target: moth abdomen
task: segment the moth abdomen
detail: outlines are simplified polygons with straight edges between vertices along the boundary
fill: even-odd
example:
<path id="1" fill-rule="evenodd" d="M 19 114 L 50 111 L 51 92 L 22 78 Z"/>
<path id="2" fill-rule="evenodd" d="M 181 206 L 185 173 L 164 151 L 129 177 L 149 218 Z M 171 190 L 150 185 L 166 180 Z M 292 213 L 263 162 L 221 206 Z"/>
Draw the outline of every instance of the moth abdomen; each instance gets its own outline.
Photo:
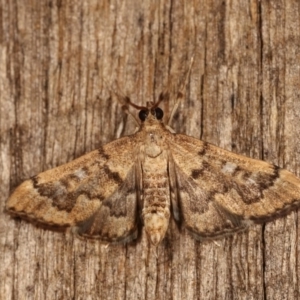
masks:
<path id="1" fill-rule="evenodd" d="M 166 163 L 159 157 L 155 159 L 151 158 L 146 158 L 143 165 L 143 194 L 144 204 L 142 214 L 146 233 L 152 244 L 157 245 L 164 237 L 168 227 L 170 216 L 170 200 L 169 183 Z"/>

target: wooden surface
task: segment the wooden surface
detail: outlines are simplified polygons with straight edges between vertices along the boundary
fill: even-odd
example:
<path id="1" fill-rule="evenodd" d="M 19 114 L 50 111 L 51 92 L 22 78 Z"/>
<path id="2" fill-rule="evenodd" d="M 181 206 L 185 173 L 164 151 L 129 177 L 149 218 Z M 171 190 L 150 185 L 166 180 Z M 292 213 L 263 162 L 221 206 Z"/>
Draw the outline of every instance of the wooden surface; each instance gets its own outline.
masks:
<path id="1" fill-rule="evenodd" d="M 172 99 L 163 105 L 166 113 L 170 111 L 174 98 L 187 71 L 192 57 L 194 62 L 186 88 L 185 98 L 171 126 L 177 131 L 197 137 L 238 153 L 266 160 L 299 174 L 300 146 L 300 91 L 300 2 L 295 0 L 277 1 L 247 1 L 241 0 L 215 1 L 134 1 L 83 0 L 79 1 L 1 0 L 0 47 L 0 255 L 0 299 L 273 299 L 300 299 L 299 229 L 298 212 L 266 225 L 251 227 L 249 231 L 213 242 L 198 243 L 184 232 L 179 233 L 173 222 L 165 238 L 156 251 L 151 250 L 144 235 L 139 242 L 128 245 L 105 246 L 97 242 L 76 239 L 73 235 L 41 230 L 26 222 L 12 219 L 3 212 L 5 202 L 13 188 L 24 180 L 42 171 L 69 161 L 135 129 L 134 123 L 124 115 L 112 89 L 129 96 L 133 102 L 140 104 L 157 98 L 160 92 L 170 90 Z"/>

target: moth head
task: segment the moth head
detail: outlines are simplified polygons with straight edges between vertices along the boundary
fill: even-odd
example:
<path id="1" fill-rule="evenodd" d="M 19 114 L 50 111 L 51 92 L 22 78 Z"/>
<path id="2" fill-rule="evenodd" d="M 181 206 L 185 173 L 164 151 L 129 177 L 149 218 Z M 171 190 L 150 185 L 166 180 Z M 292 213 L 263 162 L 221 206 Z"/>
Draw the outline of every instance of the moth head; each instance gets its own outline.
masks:
<path id="1" fill-rule="evenodd" d="M 164 113 L 162 109 L 158 107 L 161 102 L 165 99 L 169 99 L 169 94 L 167 93 L 161 93 L 158 100 L 155 102 L 151 101 L 147 101 L 146 106 L 140 106 L 133 103 L 131 101 L 129 97 L 125 97 L 124 99 L 125 104 L 123 107 L 126 113 L 132 115 L 137 122 L 139 124 L 140 124 L 133 114 L 128 110 L 128 106 L 134 107 L 134 108 L 139 110 L 139 119 L 142 123 L 146 121 L 147 120 L 156 120 L 160 121 L 163 119 Z"/>
<path id="2" fill-rule="evenodd" d="M 164 114 L 162 109 L 158 107 L 155 107 L 150 109 L 146 108 L 141 109 L 139 113 L 139 119 L 143 122 L 148 118 L 149 114 L 153 116 L 154 118 L 158 120 L 162 120 Z"/>

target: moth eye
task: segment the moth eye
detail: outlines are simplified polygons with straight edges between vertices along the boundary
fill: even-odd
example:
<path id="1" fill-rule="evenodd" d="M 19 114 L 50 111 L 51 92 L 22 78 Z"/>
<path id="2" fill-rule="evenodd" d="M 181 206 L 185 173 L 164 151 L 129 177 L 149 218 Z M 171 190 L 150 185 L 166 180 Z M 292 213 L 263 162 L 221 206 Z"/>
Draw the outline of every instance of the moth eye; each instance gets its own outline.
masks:
<path id="1" fill-rule="evenodd" d="M 149 111 L 147 110 L 140 110 L 139 114 L 139 118 L 142 122 L 145 121 L 149 113 Z"/>
<path id="2" fill-rule="evenodd" d="M 158 107 L 156 108 L 155 109 L 155 113 L 156 119 L 161 120 L 162 119 L 164 114 L 162 109 Z"/>

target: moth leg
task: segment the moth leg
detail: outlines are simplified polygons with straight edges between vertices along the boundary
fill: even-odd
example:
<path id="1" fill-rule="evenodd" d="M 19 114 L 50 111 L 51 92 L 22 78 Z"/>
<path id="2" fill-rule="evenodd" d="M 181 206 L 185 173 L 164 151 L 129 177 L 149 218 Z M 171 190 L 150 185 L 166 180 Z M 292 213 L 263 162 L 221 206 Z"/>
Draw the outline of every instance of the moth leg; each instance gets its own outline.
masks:
<path id="1" fill-rule="evenodd" d="M 179 89 L 179 92 L 177 93 L 177 97 L 171 113 L 168 121 L 167 126 L 169 127 L 176 112 L 181 101 L 182 100 L 185 93 L 185 88 L 187 83 L 187 79 L 189 78 L 191 72 L 192 64 L 193 66 L 194 57 L 192 57 L 191 60 L 190 65 L 184 80 L 181 85 Z M 184 90 L 184 92 L 181 92 L 181 90 Z"/>
<path id="2" fill-rule="evenodd" d="M 176 131 L 169 126 L 167 124 L 166 127 L 171 133 L 176 133 Z"/>

